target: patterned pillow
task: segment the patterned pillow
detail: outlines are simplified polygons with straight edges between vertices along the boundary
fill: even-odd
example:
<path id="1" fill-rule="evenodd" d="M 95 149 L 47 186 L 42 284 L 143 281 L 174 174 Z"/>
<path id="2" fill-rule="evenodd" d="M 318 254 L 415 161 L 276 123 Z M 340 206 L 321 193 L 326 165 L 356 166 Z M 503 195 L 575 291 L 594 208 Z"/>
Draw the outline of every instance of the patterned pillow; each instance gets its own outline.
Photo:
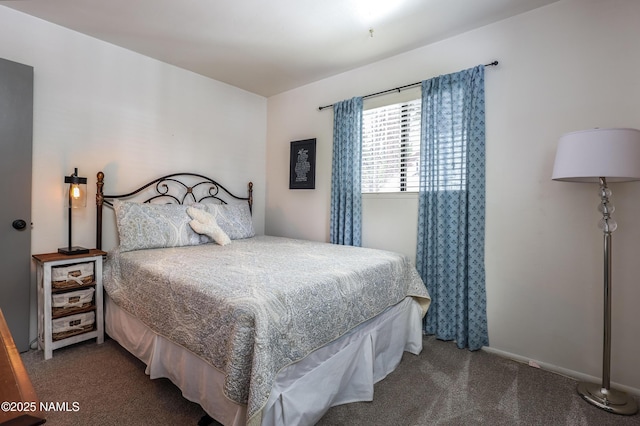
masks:
<path id="1" fill-rule="evenodd" d="M 153 248 L 174 247 L 200 244 L 200 235 L 194 232 L 188 223 L 192 220 L 185 210 L 190 206 L 175 204 L 159 204 L 139 203 L 114 200 L 114 207 L 120 243 L 120 251 L 124 252 L 136 250 Z"/>
<path id="2" fill-rule="evenodd" d="M 252 217 L 247 203 L 229 204 L 218 204 L 206 203 L 198 206 L 202 208 L 209 213 L 213 215 L 219 227 L 228 235 L 231 240 L 249 238 L 255 236 L 255 232 L 253 226 Z"/>

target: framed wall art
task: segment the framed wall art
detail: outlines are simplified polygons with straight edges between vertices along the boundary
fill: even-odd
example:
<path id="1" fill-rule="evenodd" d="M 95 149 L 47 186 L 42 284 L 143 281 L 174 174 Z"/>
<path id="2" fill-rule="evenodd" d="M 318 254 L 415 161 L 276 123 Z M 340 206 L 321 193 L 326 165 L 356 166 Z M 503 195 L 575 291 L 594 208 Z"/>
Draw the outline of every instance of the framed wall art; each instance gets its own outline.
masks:
<path id="1" fill-rule="evenodd" d="M 290 153 L 290 168 L 289 189 L 315 189 L 315 174 L 316 152 L 316 138 L 291 142 Z"/>

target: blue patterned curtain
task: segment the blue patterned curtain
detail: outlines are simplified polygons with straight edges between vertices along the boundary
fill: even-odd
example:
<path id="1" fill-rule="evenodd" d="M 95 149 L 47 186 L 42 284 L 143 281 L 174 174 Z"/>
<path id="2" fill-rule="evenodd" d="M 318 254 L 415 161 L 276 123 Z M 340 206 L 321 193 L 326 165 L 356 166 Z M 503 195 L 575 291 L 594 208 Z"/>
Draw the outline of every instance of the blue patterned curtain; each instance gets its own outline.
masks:
<path id="1" fill-rule="evenodd" d="M 418 239 L 416 265 L 433 299 L 425 320 L 425 332 L 443 340 L 455 340 L 459 348 L 479 349 L 488 343 L 484 258 L 485 192 L 485 137 L 484 66 L 480 65 L 474 68 L 428 80 L 422 82 L 422 109 Z"/>
<path id="2" fill-rule="evenodd" d="M 334 136 L 332 170 L 331 205 L 330 220 L 330 242 L 336 244 L 361 246 L 361 159 L 363 102 L 361 97 L 354 98 L 334 104 Z"/>

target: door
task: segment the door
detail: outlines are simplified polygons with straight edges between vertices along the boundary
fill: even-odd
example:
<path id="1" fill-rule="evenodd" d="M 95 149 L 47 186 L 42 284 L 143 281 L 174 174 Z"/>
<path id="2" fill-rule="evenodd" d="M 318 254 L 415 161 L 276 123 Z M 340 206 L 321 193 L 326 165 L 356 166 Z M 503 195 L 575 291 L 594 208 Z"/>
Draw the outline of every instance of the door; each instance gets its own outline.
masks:
<path id="1" fill-rule="evenodd" d="M 33 104 L 33 67 L 13 62 L 0 58 L 0 305 L 19 352 L 28 350 L 29 346 L 30 297 L 31 231 L 32 130 Z"/>

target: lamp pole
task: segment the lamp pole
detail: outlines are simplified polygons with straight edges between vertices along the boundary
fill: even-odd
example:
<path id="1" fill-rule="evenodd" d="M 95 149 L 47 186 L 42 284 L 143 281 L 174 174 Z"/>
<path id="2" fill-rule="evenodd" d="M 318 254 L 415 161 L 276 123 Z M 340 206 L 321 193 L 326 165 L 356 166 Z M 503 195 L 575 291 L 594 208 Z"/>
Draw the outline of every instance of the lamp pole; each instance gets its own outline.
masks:
<path id="1" fill-rule="evenodd" d="M 72 194 L 71 185 L 70 185 L 68 193 L 68 251 L 72 253 L 72 201 L 73 203 Z"/>
<path id="2" fill-rule="evenodd" d="M 616 208 L 610 203 L 611 191 L 607 186 L 606 178 L 599 177 L 601 202 L 599 209 L 603 216 L 598 225 L 603 230 L 604 254 L 604 314 L 603 363 L 602 382 L 601 386 L 594 383 L 580 382 L 577 388 L 579 395 L 588 402 L 600 408 L 613 413 L 625 415 L 634 415 L 638 410 L 635 399 L 624 392 L 610 389 L 611 336 L 611 316 L 612 252 L 612 234 L 617 228 L 617 223 L 610 217 Z"/>

